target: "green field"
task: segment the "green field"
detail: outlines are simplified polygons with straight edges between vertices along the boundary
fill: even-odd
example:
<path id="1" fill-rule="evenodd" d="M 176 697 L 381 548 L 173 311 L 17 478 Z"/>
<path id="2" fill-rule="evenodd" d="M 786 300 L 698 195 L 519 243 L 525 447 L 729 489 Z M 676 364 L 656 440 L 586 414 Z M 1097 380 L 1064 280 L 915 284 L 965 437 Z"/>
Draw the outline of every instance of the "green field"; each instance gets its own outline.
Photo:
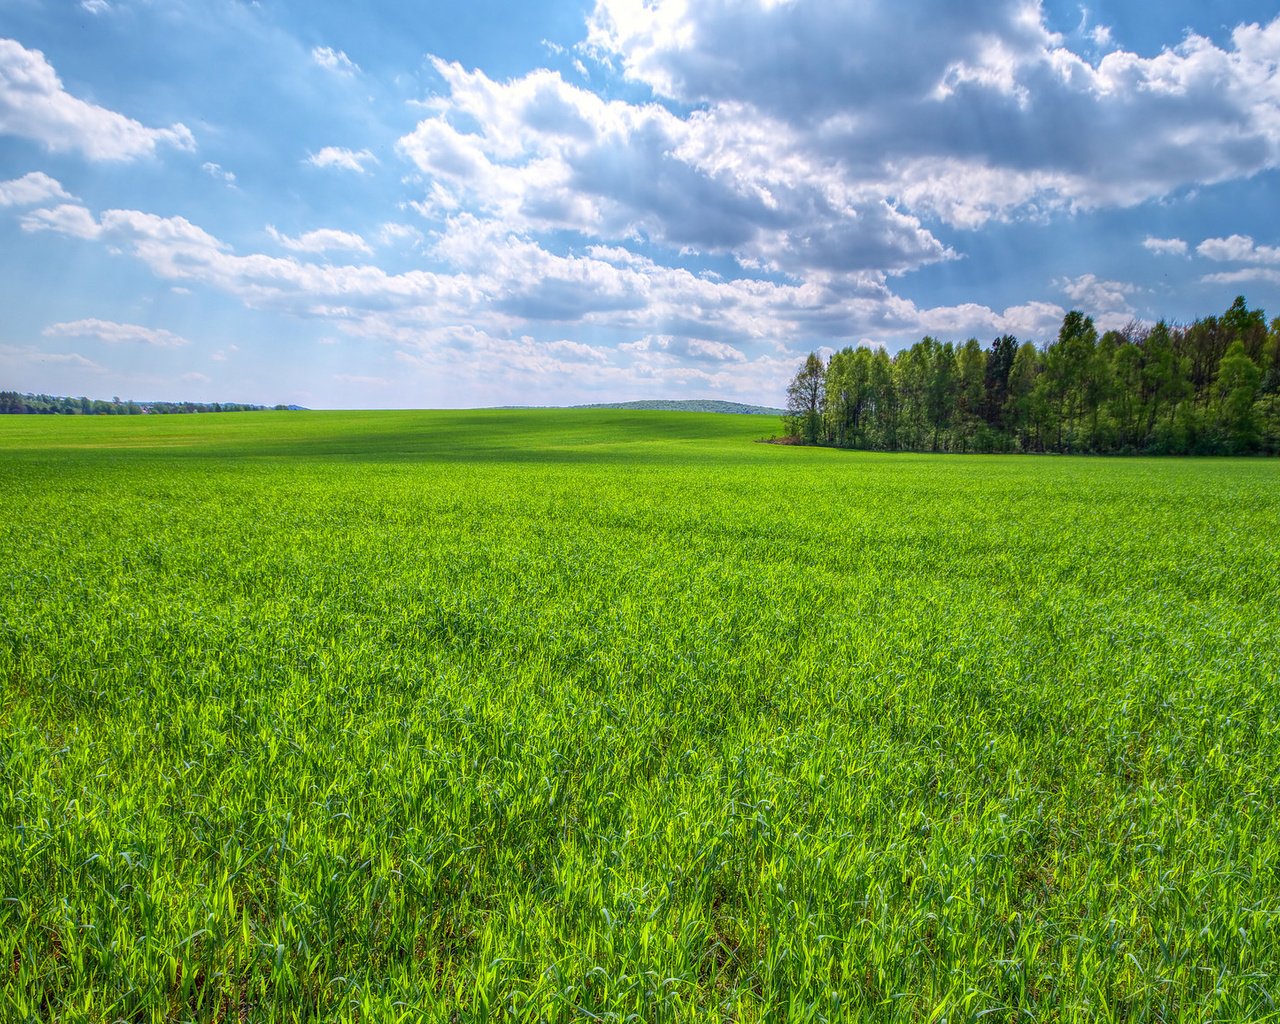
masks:
<path id="1" fill-rule="evenodd" d="M 752 417 L 575 410 L 468 413 L 282 413 L 155 417 L 3 417 L 0 427 L 0 1021 L 120 1020 L 1164 1021 L 1280 1020 L 1280 461 L 882 455 L 751 443 L 779 425 Z"/>

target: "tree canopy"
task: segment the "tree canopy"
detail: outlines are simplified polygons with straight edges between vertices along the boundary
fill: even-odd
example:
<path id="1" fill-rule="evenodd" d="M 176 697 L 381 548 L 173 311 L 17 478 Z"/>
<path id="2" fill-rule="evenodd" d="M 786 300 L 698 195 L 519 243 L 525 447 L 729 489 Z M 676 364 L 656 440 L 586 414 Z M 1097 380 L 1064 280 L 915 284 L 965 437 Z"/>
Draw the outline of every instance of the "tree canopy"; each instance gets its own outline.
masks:
<path id="1" fill-rule="evenodd" d="M 786 433 L 808 443 L 874 450 L 1171 454 L 1243 454 L 1280 452 L 1280 317 L 1267 324 L 1263 310 L 1251 310 L 1242 296 L 1223 315 L 1201 318 L 1188 325 L 1131 323 L 1099 335 L 1092 318 L 1077 310 L 1066 313 L 1056 339 L 1042 346 L 1003 334 L 985 348 L 974 337 L 958 345 L 927 336 L 892 356 L 880 348 L 846 347 L 825 359 L 811 352 L 788 386 Z"/>

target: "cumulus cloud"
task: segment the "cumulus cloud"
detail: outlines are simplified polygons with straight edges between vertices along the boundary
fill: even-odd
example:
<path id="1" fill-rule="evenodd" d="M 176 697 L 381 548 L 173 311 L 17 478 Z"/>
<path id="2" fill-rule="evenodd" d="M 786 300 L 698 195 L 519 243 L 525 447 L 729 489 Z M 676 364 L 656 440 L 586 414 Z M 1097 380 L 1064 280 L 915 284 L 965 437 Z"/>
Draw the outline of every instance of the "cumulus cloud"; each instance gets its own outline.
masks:
<path id="1" fill-rule="evenodd" d="M 42 333 L 48 337 L 90 337 L 110 344 L 131 343 L 165 348 L 180 347 L 190 343 L 187 339 L 164 329 L 97 319 L 84 319 L 75 321 L 56 323 L 45 328 Z"/>
<path id="2" fill-rule="evenodd" d="M 1238 234 L 1230 236 L 1206 239 L 1199 244 L 1196 250 L 1199 255 L 1215 261 L 1265 263 L 1280 263 L 1280 247 L 1257 245 L 1252 237 Z"/>
<path id="3" fill-rule="evenodd" d="M 44 208 L 28 212 L 22 217 L 20 223 L 23 230 L 30 232 L 46 230 L 67 236 L 86 240 L 98 238 L 100 231 L 100 226 L 88 209 L 75 203 L 66 203 L 50 208 Z"/>
<path id="4" fill-rule="evenodd" d="M 80 6 L 84 10 L 89 13 L 97 15 L 108 12 L 111 8 L 107 0 L 81 0 Z"/>
<path id="5" fill-rule="evenodd" d="M 1280 109 L 1276 62 L 1280 54 L 1280 23 L 1237 28 L 1227 49 L 1196 35 L 1148 59 L 1115 48 L 1091 63 L 1046 27 L 1040 7 L 1021 0 L 988 3 L 826 4 L 811 0 L 726 0 L 694 5 L 678 0 L 596 0 L 584 51 L 652 90 L 660 102 L 611 101 L 544 68 L 503 82 L 455 63 L 432 59 L 443 88 L 423 104 L 429 113 L 397 145 L 424 176 L 423 194 L 412 206 L 431 221 L 455 220 L 464 211 L 526 237 L 568 230 L 609 246 L 641 239 L 673 249 L 732 255 L 744 269 L 815 281 L 862 273 L 898 275 L 956 256 L 930 225 L 976 230 L 992 220 L 1039 219 L 1062 212 L 1130 205 L 1192 185 L 1241 177 L 1280 163 Z M 1150 251 L 1176 252 L 1175 240 L 1151 240 Z M 901 46 L 903 24 L 918 25 L 909 48 Z M 1110 43 L 1105 31 L 1094 30 L 1094 44 Z M 548 291 L 548 311 L 563 302 Z"/>
<path id="6" fill-rule="evenodd" d="M 718 124 L 717 137 L 734 139 L 732 158 L 749 171 L 771 152 L 802 155 L 809 168 L 844 190 L 867 190 L 898 203 L 901 210 L 970 229 L 992 219 L 1134 204 L 1190 185 L 1224 181 L 1280 165 L 1280 23 L 1237 26 L 1226 48 L 1195 34 L 1149 58 L 1115 48 L 1092 63 L 1046 27 L 1040 5 L 1024 1 L 939 3 L 934 0 L 832 4 L 809 0 L 721 0 L 693 5 L 680 0 L 598 0 L 590 19 L 588 47 L 593 54 L 662 97 L 703 108 L 687 120 Z M 1093 43 L 1110 45 L 1109 35 L 1095 31 Z M 904 26 L 909 26 L 910 46 L 903 46 Z"/>
<path id="7" fill-rule="evenodd" d="M 345 76 L 353 76 L 360 71 L 359 66 L 348 57 L 345 52 L 328 47 L 316 46 L 311 53 L 312 59 L 315 64 L 333 73 Z"/>
<path id="8" fill-rule="evenodd" d="M 391 347 L 427 375 L 446 372 L 467 380 L 469 362 L 490 366 L 489 357 L 509 359 L 503 373 L 526 372 L 525 391 L 536 373 L 586 392 L 654 394 L 663 388 L 759 398 L 770 394 L 793 372 L 795 355 L 821 343 L 837 348 L 853 337 L 905 340 L 927 333 L 965 336 L 1004 333 L 1051 336 L 1064 311 L 1053 304 L 1030 304 L 999 311 L 977 304 L 923 309 L 891 291 L 883 274 L 818 275 L 803 281 L 705 275 L 616 246 L 589 246 L 586 251 L 554 251 L 496 221 L 462 213 L 450 218 L 426 244 L 426 258 L 443 270 L 390 273 L 372 264 L 313 262 L 299 249 L 286 256 L 238 252 L 191 221 L 132 210 L 105 210 L 96 217 L 83 207 L 67 204 L 29 213 L 23 227 L 97 242 L 137 259 L 168 284 L 198 284 L 230 294 L 247 306 L 324 320 L 334 332 Z M 574 336 L 632 339 L 616 349 L 575 340 Z"/>
<path id="9" fill-rule="evenodd" d="M 68 199 L 72 198 L 57 180 L 41 172 L 31 172 L 19 178 L 8 181 L 0 182 L 0 206 L 32 205 L 56 199 Z"/>
<path id="10" fill-rule="evenodd" d="M 1236 234 L 1229 236 L 1204 239 L 1196 248 L 1197 255 L 1216 262 L 1229 262 L 1251 264 L 1237 269 L 1206 274 L 1200 279 L 1204 283 L 1236 286 L 1249 283 L 1280 284 L 1280 271 L 1276 265 L 1280 263 L 1280 247 L 1257 244 L 1251 236 Z"/>
<path id="11" fill-rule="evenodd" d="M 366 149 L 356 151 L 339 147 L 324 147 L 307 158 L 306 163 L 319 168 L 336 168 L 362 174 L 366 172 L 366 164 L 377 163 L 376 158 L 372 152 Z"/>
<path id="12" fill-rule="evenodd" d="M 121 114 L 72 96 L 42 52 L 27 49 L 13 39 L 0 39 L 0 133 L 35 140 L 53 152 L 78 152 L 92 161 L 126 161 L 153 154 L 160 144 L 187 150 L 195 149 L 194 137 L 184 125 L 176 124 L 168 128 L 151 128 Z"/>
<path id="13" fill-rule="evenodd" d="M 433 61 L 449 92 L 435 101 L 436 112 L 399 141 L 398 150 L 433 179 L 421 212 L 437 216 L 463 204 L 524 232 L 567 229 L 608 240 L 644 236 L 673 247 L 732 253 L 744 261 L 798 273 L 813 270 L 907 270 L 951 255 L 917 219 L 899 209 L 882 194 L 847 188 L 810 154 L 792 146 L 788 129 L 709 113 L 683 118 L 656 104 L 640 105 L 606 100 L 544 69 L 502 84 L 455 64 Z"/>
<path id="14" fill-rule="evenodd" d="M 316 229 L 295 237 L 282 234 L 273 226 L 268 225 L 267 231 L 270 236 L 285 248 L 297 252 L 319 254 L 334 250 L 372 254 L 372 249 L 360 235 L 335 229 Z"/>
<path id="15" fill-rule="evenodd" d="M 1188 245 L 1185 240 L 1178 238 L 1159 238 L 1147 235 L 1142 244 L 1145 249 L 1157 255 L 1186 255 L 1188 251 Z"/>
<path id="16" fill-rule="evenodd" d="M 1098 279 L 1094 274 L 1085 274 L 1072 279 L 1061 279 L 1056 283 L 1073 302 L 1084 307 L 1090 312 L 1099 313 L 1122 312 L 1131 313 L 1130 297 L 1140 291 L 1137 286 L 1129 283 Z"/>

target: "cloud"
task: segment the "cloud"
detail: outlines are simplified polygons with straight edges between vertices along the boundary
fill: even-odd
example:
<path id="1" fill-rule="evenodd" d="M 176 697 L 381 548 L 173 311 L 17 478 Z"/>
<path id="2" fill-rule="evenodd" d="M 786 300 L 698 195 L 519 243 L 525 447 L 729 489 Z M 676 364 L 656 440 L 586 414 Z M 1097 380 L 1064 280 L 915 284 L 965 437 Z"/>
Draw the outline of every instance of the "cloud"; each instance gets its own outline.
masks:
<path id="1" fill-rule="evenodd" d="M 16 346 L 0 344 L 0 363 L 21 368 L 32 366 L 63 366 L 84 372 L 102 374 L 107 372 L 106 368 L 78 353 L 49 353 L 31 346 Z"/>
<path id="2" fill-rule="evenodd" d="M 23 230 L 29 232 L 48 230 L 65 236 L 88 240 L 97 238 L 100 234 L 100 226 L 87 208 L 76 204 L 61 204 L 52 208 L 43 208 L 29 212 L 22 217 L 20 223 Z"/>
<path id="3" fill-rule="evenodd" d="M 401 245 L 421 245 L 424 241 L 424 237 L 421 231 L 411 226 L 398 223 L 389 222 L 383 224 L 378 232 L 378 241 L 382 246 Z"/>
<path id="4" fill-rule="evenodd" d="M 1147 236 L 1143 241 L 1142 246 L 1149 251 L 1158 255 L 1186 255 L 1188 251 L 1188 245 L 1185 240 L 1178 238 L 1172 238 L 1164 239 L 1151 236 Z"/>
<path id="5" fill-rule="evenodd" d="M 283 257 L 254 252 L 242 254 L 189 220 L 130 210 L 107 210 L 95 217 L 81 206 L 65 205 L 28 214 L 23 227 L 97 242 L 141 262 L 168 284 L 197 284 L 234 296 L 246 306 L 322 321 L 331 332 L 393 349 L 424 374 L 423 387 L 440 378 L 458 382 L 458 390 L 437 394 L 439 402 L 470 387 L 499 401 L 527 402 L 530 389 L 544 385 L 567 395 L 712 391 L 718 394 L 767 399 L 794 370 L 795 355 L 819 345 L 839 347 L 855 336 L 896 344 L 930 333 L 964 337 L 1007 333 L 1051 337 L 1064 311 L 1054 304 L 1032 303 L 999 311 L 977 304 L 922 309 L 891 290 L 883 273 L 816 275 L 804 281 L 706 275 L 613 245 L 555 251 L 493 219 L 462 212 L 448 219 L 426 244 L 424 258 L 442 270 L 390 273 L 372 264 L 313 263 L 303 251 Z M 500 359 L 510 360 L 490 388 L 477 366 L 492 367 Z M 613 338 L 624 345 L 586 344 L 585 339 Z"/>
<path id="6" fill-rule="evenodd" d="M 92 337 L 109 344 L 133 343 L 165 348 L 180 347 L 189 344 L 188 340 L 167 330 L 97 319 L 85 319 L 75 321 L 51 324 L 41 332 L 48 337 Z"/>
<path id="7" fill-rule="evenodd" d="M 1280 247 L 1257 245 L 1252 237 L 1238 234 L 1232 236 L 1205 239 L 1196 248 L 1197 253 L 1206 258 L 1217 261 L 1267 263 L 1280 263 Z"/>
<path id="8" fill-rule="evenodd" d="M 192 371 L 182 375 L 181 380 L 186 383 L 195 383 L 199 384 L 210 383 L 212 378 L 205 374 L 198 371 Z"/>
<path id="9" fill-rule="evenodd" d="M 849 186 L 827 160 L 812 152 L 784 124 L 762 124 L 742 110 L 700 112 L 683 118 L 659 105 L 606 100 L 546 69 L 501 84 L 478 72 L 436 59 L 433 64 L 449 90 L 431 104 L 436 112 L 399 140 L 397 149 L 432 180 L 419 209 L 427 216 L 441 216 L 461 206 L 486 214 L 521 232 L 571 230 L 602 239 L 645 237 L 672 247 L 733 254 L 745 265 L 762 265 L 797 274 L 813 271 L 909 270 L 953 255 L 914 217 L 900 209 L 882 192 Z"/>
<path id="10" fill-rule="evenodd" d="M 333 73 L 345 76 L 353 76 L 361 70 L 343 51 L 327 47 L 316 46 L 311 52 L 312 59 L 315 64 Z"/>
<path id="11" fill-rule="evenodd" d="M 333 250 L 359 252 L 368 255 L 372 255 L 372 250 L 362 237 L 356 234 L 334 229 L 319 229 L 307 232 L 297 237 L 292 237 L 282 234 L 273 226 L 268 225 L 267 230 L 268 234 L 286 249 L 297 252 L 319 254 Z"/>
<path id="12" fill-rule="evenodd" d="M 232 172 L 223 168 L 219 164 L 212 162 L 206 162 L 201 165 L 201 169 L 211 177 L 228 185 L 234 187 L 236 180 L 236 175 Z"/>
<path id="13" fill-rule="evenodd" d="M 1074 52 L 1047 26 L 1041 5 L 1023 0 L 940 4 L 934 0 L 827 4 L 804 0 L 723 0 L 694 4 L 678 0 L 598 0 L 589 21 L 587 50 L 660 97 L 697 108 L 684 120 L 699 127 L 697 144 L 732 140 L 725 157 L 752 180 L 768 179 L 759 168 L 773 155 L 793 165 L 792 182 L 799 174 L 851 194 L 879 195 L 900 211 L 969 229 L 987 221 L 1131 205 L 1190 186 L 1242 178 L 1280 164 L 1280 22 L 1237 26 L 1225 48 L 1191 32 L 1180 44 L 1148 58 L 1115 48 L 1094 62 Z M 1109 34 L 1095 28 L 1092 44 L 1111 45 Z"/>
<path id="14" fill-rule="evenodd" d="M 107 0 L 81 0 L 80 6 L 84 10 L 89 13 L 97 15 L 108 12 L 111 8 Z"/>
<path id="15" fill-rule="evenodd" d="M 0 183 L 0 206 L 33 205 L 53 199 L 68 199 L 72 198 L 57 180 L 41 172 L 30 172 L 22 177 Z"/>
<path id="16" fill-rule="evenodd" d="M 1199 279 L 1204 283 L 1233 285 L 1254 282 L 1280 285 L 1280 269 L 1268 267 L 1251 267 L 1235 271 L 1214 273 L 1205 275 Z"/>
<path id="17" fill-rule="evenodd" d="M 0 39 L 0 133 L 35 140 L 53 152 L 78 152 L 92 161 L 127 161 L 150 155 L 162 144 L 185 150 L 195 149 L 194 137 L 184 125 L 176 124 L 168 128 L 150 128 L 121 114 L 79 99 L 66 92 L 60 79 L 41 51 L 27 49 L 13 39 Z"/>
<path id="18" fill-rule="evenodd" d="M 365 149 L 359 151 L 338 147 L 324 147 L 315 153 L 308 156 L 306 163 L 321 168 L 334 168 L 347 170 L 362 174 L 366 172 L 366 163 L 378 163 L 372 151 Z"/>
<path id="19" fill-rule="evenodd" d="M 239 347 L 235 344 L 231 344 L 224 349 L 216 351 L 210 356 L 210 360 L 218 362 L 225 362 L 240 351 Z"/>
<path id="20" fill-rule="evenodd" d="M 1280 270 L 1276 266 L 1280 261 L 1280 247 L 1274 246 L 1258 245 L 1251 236 L 1235 234 L 1229 236 L 1204 239 L 1195 250 L 1201 256 L 1217 262 L 1230 262 L 1254 264 L 1234 270 L 1206 274 L 1200 278 L 1202 283 L 1234 286 L 1247 283 L 1280 284 Z"/>
<path id="21" fill-rule="evenodd" d="M 1073 279 L 1065 278 L 1055 282 L 1075 303 L 1085 306 L 1088 311 L 1095 313 L 1133 312 L 1128 298 L 1141 290 L 1136 285 L 1117 281 L 1101 280 L 1092 274 L 1085 274 Z"/>

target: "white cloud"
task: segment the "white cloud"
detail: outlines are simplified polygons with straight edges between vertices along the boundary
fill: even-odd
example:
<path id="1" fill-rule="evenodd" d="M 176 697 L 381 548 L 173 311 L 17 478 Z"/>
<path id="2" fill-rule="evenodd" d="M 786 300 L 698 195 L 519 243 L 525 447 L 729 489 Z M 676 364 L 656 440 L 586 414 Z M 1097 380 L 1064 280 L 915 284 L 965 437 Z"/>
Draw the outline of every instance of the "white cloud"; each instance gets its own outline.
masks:
<path id="1" fill-rule="evenodd" d="M 210 360 L 218 362 L 225 362 L 240 351 L 239 347 L 234 344 L 230 344 L 224 349 L 216 351 L 210 356 Z"/>
<path id="2" fill-rule="evenodd" d="M 57 180 L 41 172 L 31 172 L 19 178 L 8 181 L 0 182 L 0 206 L 31 205 L 54 199 L 68 199 L 72 198 Z"/>
<path id="3" fill-rule="evenodd" d="M 685 120 L 700 127 L 698 143 L 734 139 L 724 153 L 754 180 L 762 177 L 756 166 L 776 154 L 850 194 L 868 193 L 898 200 L 901 213 L 937 217 L 957 227 L 974 228 L 992 218 L 1039 217 L 1048 212 L 1127 206 L 1191 185 L 1225 181 L 1280 166 L 1280 23 L 1238 26 L 1226 48 L 1191 33 L 1179 45 L 1148 58 L 1117 49 L 1091 63 L 1046 27 L 1041 5 L 1023 0 L 943 4 L 932 0 L 830 4 L 760 0 L 692 4 L 682 0 L 598 0 L 589 21 L 588 50 L 664 97 L 703 108 Z M 1109 30 L 1098 25 L 1090 37 L 1098 48 L 1113 45 Z M 902 46 L 903 25 L 911 25 L 910 46 Z"/>
<path id="4" fill-rule="evenodd" d="M 1073 302 L 1085 306 L 1086 312 L 1098 314 L 1120 312 L 1133 313 L 1129 298 L 1141 290 L 1137 286 L 1130 283 L 1098 279 L 1094 274 L 1085 274 L 1074 278 L 1065 278 L 1055 282 Z"/>
<path id="5" fill-rule="evenodd" d="M 61 204 L 55 207 L 38 209 L 23 215 L 20 221 L 23 230 L 29 232 L 47 230 L 68 236 L 87 240 L 97 238 L 100 234 L 100 226 L 86 207 L 75 204 Z"/>
<path id="6" fill-rule="evenodd" d="M 27 49 L 13 39 L 0 39 L 0 133 L 27 138 L 39 142 L 52 152 L 79 152 L 90 160 L 123 161 L 153 154 L 161 143 L 188 151 L 195 148 L 194 137 L 184 125 L 176 124 L 168 128 L 150 128 L 121 114 L 79 99 L 66 92 L 60 79 L 41 51 Z"/>
<path id="7" fill-rule="evenodd" d="M 1235 271 L 1214 273 L 1205 275 L 1200 279 L 1203 283 L 1234 285 L 1254 282 L 1280 285 L 1280 269 L 1268 267 L 1251 267 Z"/>
<path id="8" fill-rule="evenodd" d="M 1234 234 L 1230 236 L 1206 239 L 1198 245 L 1196 250 L 1199 255 L 1215 261 L 1264 263 L 1280 263 L 1280 247 L 1257 245 L 1252 237 L 1238 234 Z"/>
<path id="9" fill-rule="evenodd" d="M 48 367 L 66 367 L 83 372 L 98 374 L 107 373 L 106 368 L 78 353 L 55 353 L 47 352 L 31 346 L 17 346 L 0 344 L 0 364 L 6 364 L 13 368 L 25 369 L 33 366 Z"/>
<path id="10" fill-rule="evenodd" d="M 296 255 L 241 254 L 191 222 L 132 210 L 106 210 L 96 218 L 81 206 L 33 211 L 23 226 L 99 242 L 141 261 L 165 283 L 198 284 L 233 295 L 247 306 L 324 320 L 333 332 L 395 349 L 431 379 L 456 379 L 462 395 L 475 366 L 509 358 L 502 373 L 525 374 L 523 391 L 545 384 L 567 393 L 656 394 L 663 389 L 765 399 L 794 371 L 794 355 L 818 345 L 840 346 L 855 336 L 895 344 L 929 333 L 963 336 L 1006 332 L 1050 337 L 1064 311 L 1052 304 L 1029 304 L 1000 312 L 978 304 L 923 309 L 889 290 L 884 274 L 816 274 L 802 283 L 701 275 L 616 246 L 591 246 L 587 252 L 554 252 L 497 221 L 458 213 L 430 241 L 425 257 L 448 271 L 413 270 L 395 275 L 373 265 L 316 263 Z M 515 376 L 488 389 L 478 376 L 472 393 L 509 394 L 508 401 L 520 402 Z M 610 347 L 578 339 L 603 337 L 650 339 L 645 345 Z"/>
<path id="11" fill-rule="evenodd" d="M 181 380 L 186 383 L 193 383 L 202 384 L 211 382 L 211 378 L 207 375 L 198 371 L 192 371 L 182 375 Z"/>
<path id="12" fill-rule="evenodd" d="M 81 0 L 80 6 L 84 10 L 89 13 L 97 15 L 108 12 L 111 8 L 107 0 Z"/>
<path id="13" fill-rule="evenodd" d="M 236 175 L 232 172 L 222 167 L 218 164 L 210 161 L 202 164 L 201 169 L 212 178 L 221 181 L 229 186 L 234 186 L 236 181 Z"/>
<path id="14" fill-rule="evenodd" d="M 382 246 L 401 245 L 421 245 L 425 240 L 421 231 L 411 226 L 398 223 L 389 222 L 383 224 L 378 232 L 378 241 Z"/>
<path id="15" fill-rule="evenodd" d="M 1142 244 L 1145 249 L 1157 255 L 1186 255 L 1188 251 L 1188 245 L 1185 240 L 1178 238 L 1159 238 L 1147 235 Z"/>
<path id="16" fill-rule="evenodd" d="M 360 71 L 360 67 L 348 57 L 345 52 L 328 47 L 316 46 L 311 52 L 313 62 L 324 69 L 343 76 L 353 76 Z"/>
<path id="17" fill-rule="evenodd" d="M 1206 274 L 1200 280 L 1206 284 L 1233 285 L 1252 283 L 1280 285 L 1280 270 L 1276 266 L 1280 261 L 1280 247 L 1257 244 L 1251 236 L 1234 234 L 1230 236 L 1204 239 L 1197 247 L 1196 252 L 1201 256 L 1217 262 L 1230 262 L 1254 264 L 1233 270 Z"/>
<path id="18" fill-rule="evenodd" d="M 307 158 L 307 163 L 318 168 L 336 168 L 363 174 L 367 171 L 366 164 L 378 162 L 372 152 L 366 149 L 355 151 L 344 147 L 324 147 Z"/>
<path id="19" fill-rule="evenodd" d="M 270 236 L 285 248 L 297 252 L 319 254 L 333 250 L 359 252 L 368 255 L 372 254 L 372 249 L 362 237 L 356 234 L 335 229 L 318 229 L 293 237 L 282 234 L 273 226 L 268 225 L 267 231 Z"/>
<path id="20" fill-rule="evenodd" d="M 660 106 L 608 101 L 544 69 L 502 84 L 439 59 L 433 63 L 450 91 L 434 103 L 436 113 L 398 141 L 398 149 L 432 179 L 420 211 L 436 218 L 459 206 L 479 210 L 519 231 L 574 230 L 604 240 L 646 236 L 673 247 L 733 253 L 745 265 L 766 265 L 796 274 L 816 270 L 908 270 L 952 255 L 914 217 L 902 211 L 881 191 L 850 187 L 830 164 L 813 154 L 787 125 L 724 109 L 681 118 Z"/>
<path id="21" fill-rule="evenodd" d="M 157 347 L 180 347 L 189 344 L 188 340 L 165 329 L 147 327 L 140 325 L 93 319 L 85 319 L 75 321 L 51 324 L 41 332 L 48 337 L 86 337 L 95 338 L 108 344 L 133 343 Z"/>

